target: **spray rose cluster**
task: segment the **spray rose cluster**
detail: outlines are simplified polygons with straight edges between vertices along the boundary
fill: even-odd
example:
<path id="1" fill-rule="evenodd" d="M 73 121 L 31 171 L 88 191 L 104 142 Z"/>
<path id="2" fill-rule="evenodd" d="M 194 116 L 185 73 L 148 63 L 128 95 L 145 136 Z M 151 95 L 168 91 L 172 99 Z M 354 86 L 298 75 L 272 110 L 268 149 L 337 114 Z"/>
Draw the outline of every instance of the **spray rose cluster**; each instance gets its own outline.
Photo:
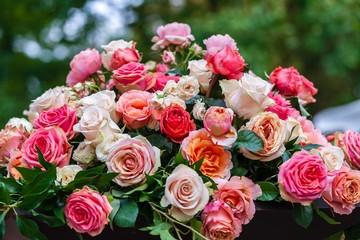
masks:
<path id="1" fill-rule="evenodd" d="M 99 235 L 107 225 L 122 227 L 135 226 L 140 206 L 152 210 L 154 218 L 147 226 L 153 235 L 181 237 L 180 224 L 195 236 L 210 239 L 236 239 L 256 215 L 256 201 L 288 201 L 304 208 L 313 206 L 321 199 L 338 214 L 350 214 L 360 201 L 360 134 L 354 131 L 338 132 L 327 138 L 317 129 L 304 113 L 306 105 L 314 102 L 317 91 L 312 82 L 303 76 L 293 67 L 276 67 L 267 79 L 252 72 L 240 52 L 245 46 L 237 46 L 236 41 L 227 34 L 210 36 L 201 43 L 196 43 L 189 25 L 175 22 L 158 27 L 152 48 L 160 56 L 161 62 L 145 61 L 133 41 L 117 40 L 101 46 L 102 50 L 86 49 L 73 57 L 65 85 L 48 90 L 32 102 L 25 114 L 28 119 L 12 118 L 0 133 L 0 164 L 6 173 L 1 179 L 0 188 L 11 183 L 12 189 L 4 191 L 6 204 L 2 204 L 2 212 L 17 208 L 29 210 L 34 214 L 38 208 L 55 209 L 52 216 L 79 233 L 87 233 L 92 236 Z M 45 184 L 37 184 L 40 178 Z"/>

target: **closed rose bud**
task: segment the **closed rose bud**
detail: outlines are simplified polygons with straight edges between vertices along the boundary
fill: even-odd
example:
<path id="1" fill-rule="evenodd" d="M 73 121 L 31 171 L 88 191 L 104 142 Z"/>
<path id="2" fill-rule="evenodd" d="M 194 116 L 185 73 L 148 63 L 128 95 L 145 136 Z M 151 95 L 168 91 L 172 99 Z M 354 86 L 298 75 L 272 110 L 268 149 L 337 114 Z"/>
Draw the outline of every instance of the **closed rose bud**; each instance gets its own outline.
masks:
<path id="1" fill-rule="evenodd" d="M 205 129 L 215 136 L 220 136 L 228 132 L 229 132 L 230 129 L 232 125 L 233 115 L 234 114 L 232 110 L 228 108 L 219 107 L 215 106 L 211 106 L 206 112 L 204 118 L 204 125 Z"/>

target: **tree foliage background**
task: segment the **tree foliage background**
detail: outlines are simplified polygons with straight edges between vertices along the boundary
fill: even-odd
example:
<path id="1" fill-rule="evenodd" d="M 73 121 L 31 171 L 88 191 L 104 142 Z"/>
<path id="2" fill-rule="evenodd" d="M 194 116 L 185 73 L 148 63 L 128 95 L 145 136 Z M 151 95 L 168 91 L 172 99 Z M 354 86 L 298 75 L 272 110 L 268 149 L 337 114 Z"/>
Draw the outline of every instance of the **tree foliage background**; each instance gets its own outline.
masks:
<path id="1" fill-rule="evenodd" d="M 151 60 L 151 38 L 154 34 L 157 26 L 175 21 L 188 23 L 198 43 L 203 46 L 202 40 L 214 34 L 228 34 L 236 40 L 241 54 L 256 74 L 264 78 L 277 66 L 295 66 L 304 76 L 313 81 L 319 92 L 316 96 L 318 102 L 309 107 L 312 114 L 324 108 L 349 102 L 360 97 L 360 2 L 356 0 L 274 0 L 270 1 L 252 0 L 89 0 L 61 0 L 24 0 L 20 1 L 0 0 L 0 123 L 2 127 L 10 117 L 22 117 L 23 110 L 27 109 L 30 102 L 49 88 L 64 84 L 69 68 L 69 63 L 74 55 L 87 48 L 95 48 L 102 52 L 100 45 L 121 38 L 138 42 L 137 47 L 143 54 L 143 60 Z"/>

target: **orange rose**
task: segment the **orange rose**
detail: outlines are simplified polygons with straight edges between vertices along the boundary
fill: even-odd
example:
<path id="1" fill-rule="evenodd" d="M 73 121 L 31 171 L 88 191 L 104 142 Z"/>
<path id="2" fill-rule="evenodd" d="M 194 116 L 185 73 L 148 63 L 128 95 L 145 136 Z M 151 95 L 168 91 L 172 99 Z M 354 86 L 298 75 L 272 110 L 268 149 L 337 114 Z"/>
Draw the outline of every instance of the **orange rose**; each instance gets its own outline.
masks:
<path id="1" fill-rule="evenodd" d="M 218 145 L 213 142 L 211 136 L 206 129 L 201 129 L 199 130 L 190 132 L 189 136 L 183 140 L 181 145 L 181 149 L 183 157 L 189 160 L 191 164 L 203 158 L 203 162 L 200 170 L 203 174 L 212 178 L 230 179 L 230 171 L 233 165 L 231 161 L 231 154 L 229 151 L 225 150 L 223 146 Z"/>

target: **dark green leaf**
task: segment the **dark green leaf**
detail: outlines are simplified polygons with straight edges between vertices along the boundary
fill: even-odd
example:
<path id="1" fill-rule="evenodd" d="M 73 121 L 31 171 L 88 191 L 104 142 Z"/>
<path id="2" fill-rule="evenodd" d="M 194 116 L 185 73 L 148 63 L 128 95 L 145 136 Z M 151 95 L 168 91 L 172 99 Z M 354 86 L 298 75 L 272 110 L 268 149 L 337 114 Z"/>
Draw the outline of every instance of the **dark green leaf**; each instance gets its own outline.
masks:
<path id="1" fill-rule="evenodd" d="M 40 173 L 42 173 L 41 169 L 36 167 L 33 169 L 31 169 L 23 167 L 15 167 L 20 173 L 24 179 L 24 180 L 31 181 Z"/>
<path id="2" fill-rule="evenodd" d="M 2 240 L 4 238 L 6 226 L 5 225 L 5 221 L 1 221 L 0 224 L 0 240 Z"/>
<path id="3" fill-rule="evenodd" d="M 357 224 L 349 228 L 344 231 L 345 235 L 345 240 L 356 240 L 360 239 L 360 224 Z"/>
<path id="4" fill-rule="evenodd" d="M 91 176 L 95 176 L 93 175 L 97 176 L 97 174 L 102 173 L 103 173 L 103 172 L 105 168 L 105 164 L 103 164 L 96 167 L 92 168 L 90 168 L 85 170 L 79 171 L 76 175 L 74 180 L 80 179 L 84 177 Z M 92 175 L 94 174 L 91 173 L 98 173 L 96 174 Z"/>
<path id="5" fill-rule="evenodd" d="M 341 224 L 341 223 L 336 221 L 330 217 L 324 212 L 319 209 L 315 202 L 313 202 L 312 205 L 313 209 L 315 210 L 317 214 L 327 222 L 330 224 L 334 225 Z"/>
<path id="6" fill-rule="evenodd" d="M 313 211 L 312 206 L 304 206 L 300 204 L 294 204 L 292 211 L 292 216 L 296 223 L 302 227 L 304 228 L 308 228 L 308 227 L 311 223 L 313 219 Z"/>
<path id="7" fill-rule="evenodd" d="M 172 76 L 178 75 L 183 76 L 181 75 L 186 75 L 186 72 L 181 69 L 172 69 L 167 72 L 166 73 L 167 75 Z"/>
<path id="8" fill-rule="evenodd" d="M 10 204 L 11 200 L 10 194 L 8 189 L 6 187 L 4 183 L 0 182 L 0 202 L 7 204 Z"/>
<path id="9" fill-rule="evenodd" d="M 285 162 L 291 158 L 292 154 L 287 150 L 285 151 L 284 151 L 283 155 L 281 157 L 283 162 Z"/>
<path id="10" fill-rule="evenodd" d="M 250 151 L 256 152 L 257 151 L 261 150 L 263 147 L 263 143 L 262 139 L 253 132 L 254 131 L 248 130 L 242 130 L 238 132 L 238 136 L 236 141 L 233 145 L 234 148 L 239 148 L 244 147 Z"/>
<path id="11" fill-rule="evenodd" d="M 58 218 L 62 220 L 64 223 L 65 221 L 64 210 L 65 206 L 61 206 L 63 207 L 57 207 L 53 209 L 54 215 Z"/>
<path id="12" fill-rule="evenodd" d="M 341 240 L 342 239 L 342 235 L 345 233 L 342 231 L 341 231 L 337 233 L 332 235 L 325 240 Z"/>
<path id="13" fill-rule="evenodd" d="M 248 169 L 247 169 L 243 167 L 236 167 L 232 169 L 231 168 L 231 172 L 233 176 L 244 176 L 248 173 Z"/>
<path id="14" fill-rule="evenodd" d="M 209 98 L 205 98 L 203 99 L 205 103 L 209 106 L 213 106 L 226 107 L 226 105 L 224 101 L 220 99 Z"/>
<path id="15" fill-rule="evenodd" d="M 11 177 L 9 178 L 5 177 L 1 177 L 0 180 L 1 183 L 3 183 L 10 193 L 17 193 L 21 192 L 22 186 L 18 181 Z"/>
<path id="16" fill-rule="evenodd" d="M 21 202 L 17 205 L 20 209 L 25 210 L 31 210 L 36 208 L 40 206 L 44 200 L 45 200 L 53 196 L 54 193 L 55 192 L 46 190 L 42 193 L 37 193 L 27 194 Z"/>
<path id="17" fill-rule="evenodd" d="M 278 195 L 279 194 L 279 190 L 273 183 L 269 182 L 257 182 L 257 183 L 260 187 L 262 191 L 262 195 L 261 196 L 257 198 L 257 200 L 264 201 L 271 201 L 275 199 Z"/>
<path id="18" fill-rule="evenodd" d="M 115 217 L 117 213 L 120 208 L 120 206 L 121 204 L 119 199 L 114 198 L 110 203 L 112 207 L 112 210 L 109 216 L 109 220 L 110 220 L 109 224 L 111 229 L 113 229 L 113 222 Z"/>
<path id="19" fill-rule="evenodd" d="M 19 215 L 16 215 L 16 221 L 19 231 L 20 229 L 21 234 L 33 240 L 47 240 L 46 236 L 42 234 L 39 230 L 38 225 L 33 220 L 27 219 Z"/>
<path id="20" fill-rule="evenodd" d="M 66 222 L 62 219 L 55 216 L 50 216 L 33 211 L 31 211 L 32 215 L 34 216 L 36 221 L 42 222 L 46 224 L 51 227 L 59 227 L 64 225 L 65 223 Z"/>
<path id="21" fill-rule="evenodd" d="M 170 230 L 172 229 L 172 225 L 170 223 L 166 222 L 160 222 L 152 226 L 146 228 L 149 230 L 150 230 L 150 235 L 156 236 L 160 236 L 160 239 L 163 240 L 177 240 L 171 235 Z"/>
<path id="22" fill-rule="evenodd" d="M 191 168 L 198 172 L 200 172 L 200 169 L 202 165 L 204 158 L 204 157 L 200 159 L 195 162 L 191 165 L 190 166 Z"/>
<path id="23" fill-rule="evenodd" d="M 37 151 L 38 155 L 38 160 L 40 164 L 44 167 L 44 169 L 48 170 L 49 169 L 54 166 L 53 165 L 53 164 L 50 163 L 46 161 L 43 155 L 43 154 L 40 149 L 36 146 Z"/>
<path id="24" fill-rule="evenodd" d="M 322 145 L 316 144 L 308 144 L 304 146 L 300 146 L 298 147 L 307 151 L 311 150 L 312 149 L 316 149 L 320 147 L 322 147 Z"/>
<path id="25" fill-rule="evenodd" d="M 132 199 L 127 198 L 129 199 L 121 199 L 120 202 L 120 208 L 116 215 L 115 214 L 114 221 L 115 225 L 119 226 L 120 227 L 134 227 L 138 214 L 138 207 L 136 202 Z"/>
<path id="26" fill-rule="evenodd" d="M 187 164 L 185 165 L 189 164 L 189 160 L 185 159 L 182 155 L 181 152 L 178 152 L 175 156 L 175 163 L 176 165 L 183 164 Z"/>
<path id="27" fill-rule="evenodd" d="M 152 134 L 147 136 L 146 135 L 147 140 L 154 146 L 158 147 L 160 149 L 167 149 L 169 151 L 173 150 L 172 149 L 172 143 L 167 141 L 165 137 L 163 135 L 159 134 Z"/>
<path id="28" fill-rule="evenodd" d="M 200 232 L 201 226 L 202 226 L 202 222 L 198 220 L 197 220 L 194 218 L 193 217 L 190 221 L 190 226 L 198 232 Z M 203 238 L 193 232 L 192 235 L 192 239 L 195 240 L 202 240 Z"/>
<path id="29" fill-rule="evenodd" d="M 42 193 L 51 186 L 54 182 L 56 178 L 56 168 L 53 164 L 52 167 L 48 170 L 44 172 L 38 173 L 35 178 L 31 181 L 25 184 L 24 185 L 22 192 L 23 196 L 26 197 L 26 195 L 31 194 L 38 193 Z"/>

